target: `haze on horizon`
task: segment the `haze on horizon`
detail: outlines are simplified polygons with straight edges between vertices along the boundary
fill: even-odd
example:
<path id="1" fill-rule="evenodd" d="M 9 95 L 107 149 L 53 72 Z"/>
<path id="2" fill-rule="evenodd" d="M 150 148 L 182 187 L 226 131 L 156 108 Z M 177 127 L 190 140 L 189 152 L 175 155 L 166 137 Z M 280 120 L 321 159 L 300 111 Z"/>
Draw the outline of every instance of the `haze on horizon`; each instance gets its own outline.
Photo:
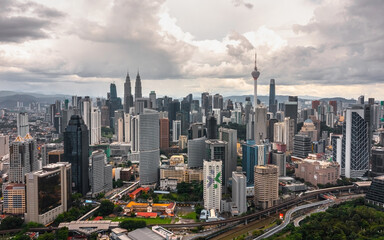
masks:
<path id="1" fill-rule="evenodd" d="M 181 0 L 116 0 L 112 1 L 94 0 L 74 0 L 60 1 L 42 0 L 26 1 L 0 0 L 0 90 L 18 91 L 54 94 L 105 96 L 111 82 L 116 82 L 119 96 L 123 96 L 123 84 L 128 68 L 133 81 L 139 68 L 143 84 L 143 96 L 154 90 L 157 94 L 181 97 L 189 93 L 200 94 L 204 91 L 221 94 L 225 96 L 252 94 L 253 88 L 250 73 L 253 68 L 253 53 L 258 52 L 258 67 L 261 72 L 258 91 L 260 95 L 268 95 L 270 78 L 276 79 L 276 95 L 297 95 L 356 98 L 360 95 L 378 98 L 382 97 L 377 88 L 384 88 L 384 33 L 382 12 L 384 5 L 382 0 L 358 1 L 306 0 L 280 1 L 276 0 L 197 0 L 193 1 Z"/>

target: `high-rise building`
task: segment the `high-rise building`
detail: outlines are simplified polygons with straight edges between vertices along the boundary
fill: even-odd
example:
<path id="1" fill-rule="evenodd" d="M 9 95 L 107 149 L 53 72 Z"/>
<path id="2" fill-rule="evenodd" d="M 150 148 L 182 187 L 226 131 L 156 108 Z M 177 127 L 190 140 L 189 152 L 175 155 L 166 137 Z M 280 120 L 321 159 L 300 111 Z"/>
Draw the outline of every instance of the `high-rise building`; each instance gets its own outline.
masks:
<path id="1" fill-rule="evenodd" d="M 26 210 L 25 191 L 25 184 L 15 183 L 6 183 L 3 187 L 3 213 L 8 214 L 12 214 L 19 215 L 24 214 Z"/>
<path id="2" fill-rule="evenodd" d="M 276 165 L 278 167 L 279 173 L 279 177 L 283 177 L 286 176 L 286 156 L 284 152 L 281 152 L 277 151 L 272 153 L 272 164 Z"/>
<path id="3" fill-rule="evenodd" d="M 207 138 L 210 139 L 217 139 L 217 120 L 214 115 L 209 115 L 207 118 L 207 124 L 206 122 L 207 130 Z"/>
<path id="4" fill-rule="evenodd" d="M 206 137 L 204 136 L 200 138 L 190 139 L 188 141 L 188 167 L 190 168 L 194 168 L 203 167 L 203 160 L 205 159 L 206 155 L 205 156 L 206 145 L 205 140 L 206 142 Z"/>
<path id="5" fill-rule="evenodd" d="M 254 178 L 254 168 L 255 166 L 264 165 L 268 163 L 269 150 L 270 146 L 267 144 L 255 144 L 255 141 L 251 140 L 250 140 L 243 144 L 242 147 L 243 158 L 242 163 L 242 168 L 245 173 L 247 178 L 247 182 L 249 185 L 253 184 Z"/>
<path id="6" fill-rule="evenodd" d="M 305 135 L 297 134 L 294 138 L 294 148 L 293 155 L 300 158 L 305 158 L 309 155 L 308 154 L 312 152 L 312 143 L 311 138 Z"/>
<path id="7" fill-rule="evenodd" d="M 312 103 L 312 109 L 316 110 L 317 111 L 320 104 L 320 101 L 318 100 L 313 100 Z"/>
<path id="8" fill-rule="evenodd" d="M 111 83 L 110 86 L 110 92 L 108 100 L 107 100 L 109 112 L 109 116 L 110 120 L 109 119 L 110 126 L 113 130 L 115 126 L 115 122 L 114 115 L 116 110 L 123 109 L 122 103 L 121 102 L 121 98 L 118 98 L 117 96 L 117 92 L 116 85 L 113 83 Z"/>
<path id="9" fill-rule="evenodd" d="M 312 142 L 318 141 L 317 130 L 312 120 L 308 119 L 306 121 L 305 119 L 303 126 L 300 131 L 300 134 L 309 136 L 310 137 Z"/>
<path id="10" fill-rule="evenodd" d="M 285 103 L 284 107 L 284 111 L 285 117 L 289 117 L 289 118 L 294 120 L 295 121 L 294 126 L 294 132 L 296 135 L 297 131 L 297 127 L 298 109 L 298 100 L 297 96 L 289 96 L 289 101 Z"/>
<path id="11" fill-rule="evenodd" d="M 132 147 L 131 148 L 133 153 L 139 155 L 139 159 L 140 169 L 139 167 L 140 183 L 141 185 L 146 184 L 150 184 L 158 182 L 159 178 L 158 172 L 160 159 L 159 138 L 159 114 L 157 111 L 149 109 L 145 109 L 142 115 L 134 116 L 131 122 Z"/>
<path id="12" fill-rule="evenodd" d="M 330 138 L 331 143 L 332 147 L 332 160 L 335 161 L 341 166 L 342 158 L 342 140 L 343 136 L 342 135 L 338 135 L 332 134 Z"/>
<path id="13" fill-rule="evenodd" d="M 141 78 L 139 72 L 139 70 L 136 77 L 135 88 L 135 100 L 139 98 L 142 98 L 142 93 Z"/>
<path id="14" fill-rule="evenodd" d="M 93 108 L 91 109 L 90 120 L 90 129 L 89 127 L 90 133 L 90 145 L 92 145 L 99 144 L 101 140 L 101 113 L 99 109 L 97 108 Z"/>
<path id="15" fill-rule="evenodd" d="M 372 150 L 372 174 L 375 176 L 384 175 L 384 148 L 380 147 L 374 147 Z"/>
<path id="16" fill-rule="evenodd" d="M 174 120 L 173 122 L 172 141 L 174 142 L 178 142 L 179 140 L 179 138 L 181 134 L 181 121 L 179 120 Z"/>
<path id="17" fill-rule="evenodd" d="M 72 183 L 71 185 L 74 192 L 80 193 L 84 196 L 88 193 L 89 189 L 89 161 L 88 157 L 89 153 L 89 132 L 81 116 L 77 115 L 73 115 L 64 133 L 64 157 L 65 161 L 71 163 L 72 175 Z"/>
<path id="18" fill-rule="evenodd" d="M 330 102 L 329 100 L 329 106 L 330 104 L 333 108 L 333 112 L 336 116 L 338 112 L 337 109 L 338 111 L 337 105 L 337 101 L 335 101 L 331 100 Z"/>
<path id="19" fill-rule="evenodd" d="M 35 139 L 28 133 L 25 137 L 24 140 L 28 145 L 29 153 L 29 161 L 30 171 L 35 171 L 39 169 L 40 168 L 38 160 L 37 143 Z"/>
<path id="20" fill-rule="evenodd" d="M 129 113 L 130 108 L 134 106 L 133 103 L 133 99 L 131 87 L 131 83 L 129 73 L 127 72 L 126 80 L 124 84 L 124 111 L 125 113 Z"/>
<path id="21" fill-rule="evenodd" d="M 223 141 L 228 143 L 227 149 L 228 159 L 227 161 L 228 165 L 224 168 L 226 176 L 231 176 L 232 172 L 236 171 L 237 161 L 237 130 L 226 128 L 221 128 L 223 127 L 219 128 L 219 140 Z"/>
<path id="22" fill-rule="evenodd" d="M 9 182 L 14 183 L 25 183 L 25 177 L 24 179 L 25 174 L 31 171 L 31 164 L 30 160 L 31 158 L 30 154 L 29 143 L 19 136 L 10 144 L 10 161 L 9 178 Z"/>
<path id="23" fill-rule="evenodd" d="M 170 128 L 171 130 L 173 126 L 172 125 L 174 120 L 176 120 L 176 115 L 179 111 L 180 113 L 180 102 L 178 100 L 174 100 L 168 104 L 168 117 L 170 124 Z"/>
<path id="24" fill-rule="evenodd" d="M 219 94 L 215 94 L 213 97 L 213 107 L 214 109 L 218 109 L 223 110 L 223 96 Z"/>
<path id="25" fill-rule="evenodd" d="M 169 142 L 169 134 L 170 136 L 169 129 L 169 122 L 168 118 L 161 118 L 159 119 L 160 123 L 160 150 L 164 151 L 168 150 L 170 145 Z"/>
<path id="26" fill-rule="evenodd" d="M 269 141 L 269 142 L 273 142 L 274 140 L 274 124 L 279 122 L 278 121 L 278 120 L 274 118 L 272 118 L 267 121 L 267 137 Z"/>
<path id="27" fill-rule="evenodd" d="M 247 180 L 244 174 L 243 173 L 235 172 L 236 171 L 232 172 L 232 200 L 237 208 L 238 212 L 239 216 L 240 215 L 247 212 L 247 208 L 246 189 L 246 184 Z"/>
<path id="28" fill-rule="evenodd" d="M 221 160 L 222 162 L 222 172 L 223 186 L 226 187 L 228 186 L 229 179 L 231 176 L 231 160 L 228 154 L 228 142 L 215 139 L 210 139 L 206 140 L 206 155 L 205 160 Z"/>
<path id="29" fill-rule="evenodd" d="M 26 113 L 18 113 L 17 116 L 17 132 L 18 136 L 25 137 L 29 131 L 29 127 L 28 114 Z"/>
<path id="30" fill-rule="evenodd" d="M 371 204 L 384 208 L 384 176 L 379 176 L 374 178 L 366 195 L 366 198 L 365 198 L 368 203 Z"/>
<path id="31" fill-rule="evenodd" d="M 0 135 L 0 158 L 1 158 L 5 155 L 9 154 L 9 136 L 7 135 Z"/>
<path id="32" fill-rule="evenodd" d="M 369 167 L 370 151 L 369 144 L 370 140 L 369 137 L 368 124 L 366 120 L 365 111 L 363 106 L 357 105 L 346 109 L 345 120 L 343 126 L 342 153 L 341 171 L 342 175 L 348 178 L 354 178 L 361 177 L 368 171 Z"/>
<path id="33" fill-rule="evenodd" d="M 362 95 L 358 97 L 357 104 L 364 104 L 365 103 L 364 99 L 364 95 Z"/>
<path id="34" fill-rule="evenodd" d="M 277 102 L 275 98 L 275 79 L 271 79 L 270 81 L 270 85 L 269 100 L 269 112 L 273 112 L 271 113 L 276 114 L 277 108 Z"/>
<path id="35" fill-rule="evenodd" d="M 267 139 L 267 111 L 266 107 L 262 106 L 259 105 L 255 110 L 256 110 L 255 114 L 254 129 L 255 133 L 254 134 L 254 139 L 257 144 L 266 139 Z"/>
<path id="36" fill-rule="evenodd" d="M 110 127 L 110 122 L 109 111 L 109 107 L 107 105 L 103 105 L 101 108 L 101 126 L 104 127 Z"/>
<path id="37" fill-rule="evenodd" d="M 208 210 L 212 209 L 215 211 L 221 212 L 222 185 L 222 160 L 212 160 L 208 161 L 204 160 L 203 169 L 203 186 L 204 208 Z"/>
<path id="38" fill-rule="evenodd" d="M 128 113 L 124 113 L 124 117 L 123 115 L 124 120 L 123 124 L 124 126 L 123 125 L 124 131 L 124 142 L 129 143 L 131 143 L 131 115 Z"/>
<path id="39" fill-rule="evenodd" d="M 255 205 L 263 209 L 271 207 L 277 204 L 278 198 L 278 170 L 277 166 L 273 165 L 267 165 L 263 166 L 254 166 L 254 199 Z"/>
<path id="40" fill-rule="evenodd" d="M 150 108 L 153 109 L 157 109 L 157 106 L 156 95 L 155 91 L 151 91 L 149 95 L 150 103 Z"/>
<path id="41" fill-rule="evenodd" d="M 90 174 L 91 192 L 93 197 L 100 193 L 106 192 L 112 190 L 112 166 L 107 164 L 106 163 L 106 155 L 103 150 L 98 150 L 91 153 L 93 154 L 90 157 L 90 167 L 91 169 Z M 109 175 L 109 178 L 105 177 Z"/>
<path id="42" fill-rule="evenodd" d="M 70 202 L 71 190 L 71 164 L 67 162 L 59 162 L 61 163 L 50 164 L 46 166 L 41 170 L 36 171 L 26 174 L 26 205 L 25 222 L 36 222 L 45 225 L 53 222 L 59 214 L 65 212 L 69 209 L 71 201 Z"/>
<path id="43" fill-rule="evenodd" d="M 189 129 L 188 132 L 188 139 L 192 139 L 199 138 L 206 136 L 207 136 L 207 131 L 205 125 L 202 123 L 195 123 L 191 124 Z"/>

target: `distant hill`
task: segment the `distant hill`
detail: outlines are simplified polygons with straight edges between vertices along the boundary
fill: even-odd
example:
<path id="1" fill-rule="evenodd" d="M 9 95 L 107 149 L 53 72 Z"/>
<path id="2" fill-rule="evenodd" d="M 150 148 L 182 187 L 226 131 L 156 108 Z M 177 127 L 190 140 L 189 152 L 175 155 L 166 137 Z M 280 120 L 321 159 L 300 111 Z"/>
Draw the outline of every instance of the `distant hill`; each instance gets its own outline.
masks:
<path id="1" fill-rule="evenodd" d="M 0 91 L 0 107 L 3 108 L 12 108 L 17 106 L 17 102 L 23 102 L 24 107 L 34 102 L 38 102 L 42 104 L 49 104 L 53 103 L 57 100 L 62 100 L 71 98 L 69 97 L 71 96 L 61 95 L 48 95 L 33 93 L 21 93 L 9 91 Z"/>

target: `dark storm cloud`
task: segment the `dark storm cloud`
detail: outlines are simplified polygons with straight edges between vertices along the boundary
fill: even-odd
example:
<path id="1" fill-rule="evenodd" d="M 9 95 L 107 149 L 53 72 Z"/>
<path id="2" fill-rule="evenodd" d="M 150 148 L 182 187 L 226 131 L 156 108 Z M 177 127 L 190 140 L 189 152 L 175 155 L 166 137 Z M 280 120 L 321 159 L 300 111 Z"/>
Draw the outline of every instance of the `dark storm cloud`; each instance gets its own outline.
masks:
<path id="1" fill-rule="evenodd" d="M 28 40 L 47 38 L 48 36 L 46 32 L 49 29 L 52 22 L 51 19 L 64 16 L 62 13 L 54 9 L 48 8 L 42 5 L 31 2 L 21 3 L 17 1 L 4 0 L 0 0 L 0 42 L 21 42 Z"/>

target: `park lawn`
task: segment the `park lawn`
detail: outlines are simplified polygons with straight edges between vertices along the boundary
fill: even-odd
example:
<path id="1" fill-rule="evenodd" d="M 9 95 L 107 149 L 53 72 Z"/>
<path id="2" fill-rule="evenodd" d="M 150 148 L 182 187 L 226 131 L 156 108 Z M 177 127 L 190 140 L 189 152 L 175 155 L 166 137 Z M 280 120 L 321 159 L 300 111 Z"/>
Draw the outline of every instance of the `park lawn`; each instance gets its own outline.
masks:
<path id="1" fill-rule="evenodd" d="M 189 212 L 191 213 L 187 213 L 186 215 L 181 215 L 180 217 L 184 219 L 192 219 L 196 220 L 196 216 L 197 216 L 196 212 Z"/>
<path id="2" fill-rule="evenodd" d="M 142 218 L 124 217 L 119 217 L 111 218 L 107 217 L 102 220 L 110 220 L 116 222 L 120 222 L 124 220 L 132 220 L 137 221 L 141 220 L 145 221 L 147 225 L 162 224 L 170 224 L 172 219 L 170 218 L 163 218 L 165 219 L 159 218 Z"/>

